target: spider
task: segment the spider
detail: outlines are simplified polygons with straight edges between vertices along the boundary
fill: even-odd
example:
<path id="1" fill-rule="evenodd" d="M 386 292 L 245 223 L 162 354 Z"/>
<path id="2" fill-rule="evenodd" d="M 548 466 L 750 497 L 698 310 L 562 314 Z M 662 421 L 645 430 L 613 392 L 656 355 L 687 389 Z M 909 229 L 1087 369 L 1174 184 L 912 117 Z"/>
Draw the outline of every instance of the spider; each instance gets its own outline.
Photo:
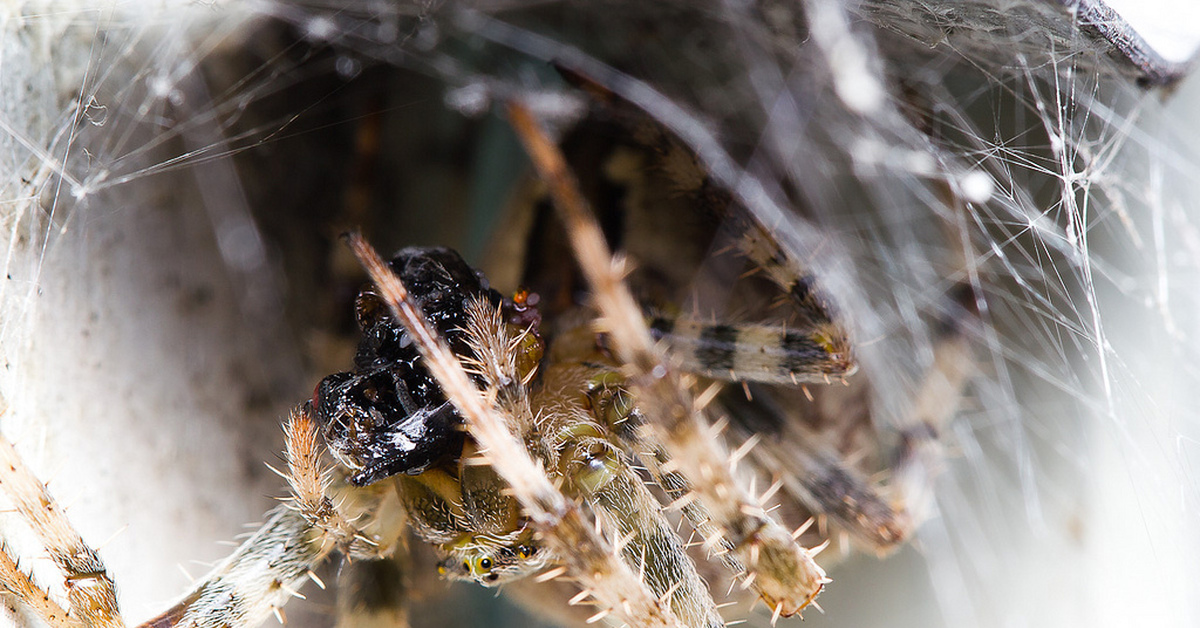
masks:
<path id="1" fill-rule="evenodd" d="M 762 226 L 737 216 L 728 255 L 752 264 L 769 282 L 744 289 L 750 299 L 772 290 L 792 311 L 788 324 L 714 322 L 678 311 L 664 292 L 674 262 L 656 265 L 652 251 L 627 243 L 647 265 L 627 278 L 624 263 L 609 252 L 608 241 L 626 239 L 616 228 L 606 233 L 592 215 L 561 154 L 525 108 L 514 104 L 509 112 L 565 228 L 537 246 L 569 248 L 578 260 L 578 273 L 538 263 L 537 254 L 525 256 L 526 268 L 500 270 L 534 286 L 506 299 L 450 249 L 405 249 L 386 265 L 358 235 L 349 241 L 375 283 L 360 294 L 355 308 L 362 337 L 352 370 L 322 379 L 310 402 L 294 411 L 286 423 L 289 503 L 270 512 L 264 525 L 189 594 L 146 626 L 254 626 L 279 610 L 332 552 L 364 566 L 399 553 L 405 526 L 438 551 L 440 574 L 492 586 L 524 578 L 569 579 L 581 589 L 569 603 L 594 605 L 593 621 L 609 616 L 633 626 L 724 626 L 708 580 L 729 579 L 767 603 L 775 620 L 809 607 L 829 580 L 805 540 L 816 536 L 885 553 L 908 538 L 921 514 L 903 490 L 913 468 L 936 454 L 936 437 L 970 368 L 962 321 L 949 321 L 936 349 L 937 358 L 915 402 L 914 418 L 886 466 L 896 475 L 892 486 L 882 487 L 802 421 L 784 412 L 766 384 L 812 394 L 807 385 L 855 390 L 853 347 L 814 279 Z M 44 488 L 3 441 L 0 480 L 67 579 L 69 596 L 64 610 L 0 551 L 0 573 L 6 590 L 52 625 L 122 625 L 111 580 L 98 555 L 74 532 Z M 620 144 L 605 168 L 635 196 L 657 188 L 633 179 L 666 177 L 672 203 L 699 203 L 711 213 L 735 214 L 737 208 L 696 169 L 693 156 L 662 131 L 636 127 L 642 149 Z M 540 230 L 550 202 L 515 222 Z M 681 512 L 700 541 L 680 537 L 670 512 Z M 786 503 L 783 520 L 770 511 L 776 494 Z M 592 304 L 582 304 L 575 290 L 586 281 Z M 723 445 L 723 429 L 739 443 L 730 454 Z M 693 546 L 725 570 L 695 560 Z M 359 614 L 398 612 L 394 609 L 358 607 Z M 753 488 L 760 478 L 772 482 L 762 494 Z M 863 428 L 855 424 L 841 435 L 852 438 Z"/>

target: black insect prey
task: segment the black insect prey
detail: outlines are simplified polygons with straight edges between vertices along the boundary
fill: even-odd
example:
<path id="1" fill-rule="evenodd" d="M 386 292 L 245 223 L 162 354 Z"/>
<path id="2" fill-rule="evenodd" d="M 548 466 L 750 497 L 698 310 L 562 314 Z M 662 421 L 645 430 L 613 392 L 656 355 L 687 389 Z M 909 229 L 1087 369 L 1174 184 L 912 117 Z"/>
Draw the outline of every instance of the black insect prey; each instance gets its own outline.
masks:
<path id="1" fill-rule="evenodd" d="M 313 403 L 325 440 L 334 454 L 355 472 L 349 480 L 360 487 L 399 473 L 415 475 L 461 454 L 464 441 L 462 420 L 423 364 L 418 350 L 408 333 L 394 318 L 371 287 L 361 290 L 356 303 L 357 322 L 363 335 L 354 360 L 355 370 L 329 375 L 317 385 Z M 410 247 L 398 252 L 389 265 L 409 288 L 423 311 L 457 354 L 468 355 L 463 329 L 466 324 L 465 304 L 468 299 L 482 297 L 499 307 L 505 300 L 452 249 Z"/>

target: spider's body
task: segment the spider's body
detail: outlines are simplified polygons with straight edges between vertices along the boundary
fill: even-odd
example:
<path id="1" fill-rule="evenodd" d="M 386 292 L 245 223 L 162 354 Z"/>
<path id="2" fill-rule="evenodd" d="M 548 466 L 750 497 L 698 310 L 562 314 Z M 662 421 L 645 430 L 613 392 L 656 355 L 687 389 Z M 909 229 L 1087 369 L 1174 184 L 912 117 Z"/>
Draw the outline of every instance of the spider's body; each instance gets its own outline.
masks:
<path id="1" fill-rule="evenodd" d="M 348 578 L 362 578 L 403 550 L 406 527 L 436 549 L 441 574 L 490 586 L 534 575 L 570 577 L 584 589 L 571 603 L 588 602 L 630 624 L 714 628 L 724 623 L 706 580 L 735 580 L 764 600 L 777 616 L 797 613 L 811 602 L 829 580 L 801 542 L 837 532 L 874 551 L 886 551 L 906 539 L 915 524 L 904 497 L 866 479 L 870 470 L 908 471 L 949 411 L 922 413 L 898 457 L 877 456 L 866 470 L 835 443 L 875 440 L 869 421 L 831 428 L 837 438 L 825 438 L 800 414 L 748 399 L 752 387 L 842 383 L 857 370 L 849 335 L 828 308 L 815 278 L 707 181 L 684 149 L 660 132 L 639 131 L 643 148 L 618 142 L 601 168 L 615 183 L 590 187 L 609 243 L 623 244 L 642 266 L 627 278 L 614 266 L 598 226 L 589 220 L 563 166 L 544 163 L 548 144 L 514 111 L 514 120 L 565 218 L 565 230 L 551 225 L 550 204 L 535 202 L 510 222 L 526 250 L 497 266 L 494 280 L 506 290 L 530 285 L 543 300 L 539 311 L 524 294 L 507 300 L 450 248 L 408 248 L 385 265 L 359 240 L 354 246 L 376 283 L 359 294 L 356 310 L 361 337 L 352 370 L 323 378 L 310 405 L 294 413 L 287 425 L 288 478 L 294 499 L 178 605 L 149 623 L 154 626 L 252 626 L 277 610 L 335 550 L 350 559 Z M 729 297 L 751 310 L 784 303 L 786 316 L 733 323 L 676 305 L 691 276 L 716 256 L 728 266 L 751 265 L 770 281 L 730 279 Z M 961 325 L 936 350 L 957 359 L 935 364 L 930 377 L 945 384 L 913 404 L 921 408 L 956 395 L 966 372 Z M 94 614 L 73 604 L 64 617 L 87 624 L 120 623 L 114 607 Z M 729 455 L 712 423 L 727 421 L 741 444 Z M 681 512 L 699 539 L 691 552 L 669 512 Z M 677 228 L 683 248 L 662 248 L 664 223 Z M 578 255 L 578 266 L 546 259 L 557 250 Z M 724 392 L 715 381 L 741 381 L 745 395 Z M 8 585 L 10 591 L 33 605 L 33 588 Z M 745 487 L 745 478 L 772 486 L 760 495 Z M 781 500 L 787 528 L 769 511 Z M 343 613 L 383 612 L 345 604 Z M 772 442 L 754 447 L 761 434 L 770 432 Z M 818 516 L 823 525 L 808 529 L 809 516 Z"/>
<path id="2" fill-rule="evenodd" d="M 359 371 L 331 376 L 319 386 L 314 405 L 327 447 L 344 466 L 356 472 L 348 478 L 351 484 L 389 483 L 399 495 L 414 531 L 440 553 L 439 573 L 491 586 L 529 575 L 556 561 L 496 472 L 481 455 L 476 441 L 461 438 L 462 422 L 420 360 L 409 334 L 378 301 L 379 295 L 367 288 L 358 298 L 359 321 L 365 335 L 358 352 Z M 456 353 L 476 372 L 475 382 L 492 391 L 512 411 L 513 429 L 548 474 L 572 497 L 590 502 L 600 517 L 627 539 L 624 554 L 639 563 L 654 594 L 674 596 L 676 613 L 693 618 L 689 625 L 716 625 L 720 621 L 681 539 L 672 530 L 606 425 L 590 411 L 584 381 L 604 366 L 594 363 L 547 364 L 543 377 L 535 378 L 543 348 L 533 325 L 522 327 L 517 323 L 538 319 L 509 301 L 503 301 L 453 250 L 407 248 L 389 263 L 421 310 Z M 511 371 L 489 382 L 489 353 L 500 354 Z M 446 423 L 460 438 L 410 437 L 442 432 Z"/>

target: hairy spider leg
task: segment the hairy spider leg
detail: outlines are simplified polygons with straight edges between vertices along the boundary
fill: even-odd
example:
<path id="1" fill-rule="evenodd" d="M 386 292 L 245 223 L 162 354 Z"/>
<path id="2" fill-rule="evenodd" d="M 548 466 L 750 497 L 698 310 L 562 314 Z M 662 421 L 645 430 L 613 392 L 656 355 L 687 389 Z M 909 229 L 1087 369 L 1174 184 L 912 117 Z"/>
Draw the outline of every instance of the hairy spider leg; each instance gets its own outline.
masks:
<path id="1" fill-rule="evenodd" d="M 710 593 L 671 523 L 666 519 L 659 504 L 630 466 L 623 452 L 612 444 L 608 430 L 596 421 L 585 407 L 585 384 L 591 369 L 575 364 L 556 364 L 551 359 L 537 391 L 530 398 L 525 385 L 511 386 L 512 382 L 528 383 L 533 373 L 521 374 L 513 357 L 519 355 L 523 334 L 503 322 L 500 311 L 478 300 L 469 305 L 469 340 L 476 358 L 470 369 L 483 378 L 498 403 L 508 407 L 511 416 L 532 418 L 522 424 L 526 442 L 540 441 L 546 468 L 552 478 L 561 478 L 564 492 L 591 505 L 600 525 L 615 542 L 630 565 L 655 595 L 665 600 L 684 625 L 699 628 L 711 628 L 724 625 Z M 538 408 L 534 419 L 530 408 Z"/>
<path id="2" fill-rule="evenodd" d="M 19 514 L 30 526 L 55 564 L 64 576 L 68 593 L 68 608 L 66 612 L 18 566 L 5 547 L 0 547 L 0 585 L 27 605 L 52 626 L 81 625 L 114 628 L 124 626 L 117 604 L 115 587 L 99 554 L 87 544 L 69 522 L 63 510 L 27 466 L 8 440 L 0 436 L 0 482 Z"/>
<path id="3" fill-rule="evenodd" d="M 542 575 L 545 579 L 567 574 L 579 583 L 601 609 L 592 619 L 596 621 L 610 614 L 631 625 L 655 627 L 680 626 L 680 622 L 664 600 L 653 594 L 622 559 L 613 545 L 595 532 L 573 500 L 562 494 L 514 433 L 514 428 L 523 420 L 505 415 L 503 409 L 482 396 L 461 363 L 422 313 L 404 284 L 361 236 L 352 233 L 348 238 L 352 249 L 375 283 L 384 302 L 412 337 L 424 360 L 445 394 L 456 406 L 488 461 L 505 481 L 549 547 L 563 562 L 560 568 Z"/>
<path id="4" fill-rule="evenodd" d="M 811 550 L 803 549 L 734 477 L 730 459 L 681 379 L 662 356 L 628 287 L 623 283 L 621 265 L 614 262 L 603 235 L 556 145 L 552 143 L 528 109 L 519 104 L 509 103 L 509 117 L 541 177 L 546 182 L 601 315 L 600 324 L 609 335 L 616 355 L 630 370 L 630 386 L 643 403 L 649 419 L 642 428 L 644 440 L 652 445 L 652 451 L 670 451 L 671 460 L 660 465 L 651 458 L 642 460 L 659 480 L 665 473 L 678 471 L 686 478 L 719 535 L 711 541 L 714 546 L 724 540 L 745 567 L 752 585 L 777 616 L 796 614 L 813 600 L 829 579 L 815 562 Z"/>

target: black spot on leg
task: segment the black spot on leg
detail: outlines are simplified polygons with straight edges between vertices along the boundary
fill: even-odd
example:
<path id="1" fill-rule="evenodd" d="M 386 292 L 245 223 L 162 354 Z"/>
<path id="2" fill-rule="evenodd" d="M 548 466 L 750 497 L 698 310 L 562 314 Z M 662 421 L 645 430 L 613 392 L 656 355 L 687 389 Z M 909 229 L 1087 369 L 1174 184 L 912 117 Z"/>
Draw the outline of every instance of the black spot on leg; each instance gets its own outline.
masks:
<path id="1" fill-rule="evenodd" d="M 898 524 L 897 513 L 860 479 L 855 477 L 836 464 L 825 463 L 820 472 L 807 477 L 804 482 L 816 502 L 816 506 L 840 521 L 846 530 L 855 532 L 881 547 L 888 547 L 902 540 L 906 532 Z"/>
<path id="2" fill-rule="evenodd" d="M 798 277 L 788 289 L 788 293 L 794 302 L 801 303 L 810 297 L 812 288 L 810 283 L 806 277 Z"/>
<path id="3" fill-rule="evenodd" d="M 658 317 L 654 317 L 649 323 L 649 327 L 651 335 L 656 341 L 668 336 L 672 333 L 676 322 L 672 319 Z"/>
<path id="4" fill-rule="evenodd" d="M 725 372 L 732 371 L 734 367 L 737 353 L 736 347 L 739 331 L 736 327 L 725 325 L 706 326 L 701 332 L 695 354 L 695 358 L 706 368 L 715 372 Z"/>
<path id="5" fill-rule="evenodd" d="M 815 372 L 818 366 L 828 361 L 828 352 L 816 342 L 806 333 L 789 329 L 784 334 L 781 340 L 781 348 L 783 355 L 780 367 L 787 373 Z"/>

